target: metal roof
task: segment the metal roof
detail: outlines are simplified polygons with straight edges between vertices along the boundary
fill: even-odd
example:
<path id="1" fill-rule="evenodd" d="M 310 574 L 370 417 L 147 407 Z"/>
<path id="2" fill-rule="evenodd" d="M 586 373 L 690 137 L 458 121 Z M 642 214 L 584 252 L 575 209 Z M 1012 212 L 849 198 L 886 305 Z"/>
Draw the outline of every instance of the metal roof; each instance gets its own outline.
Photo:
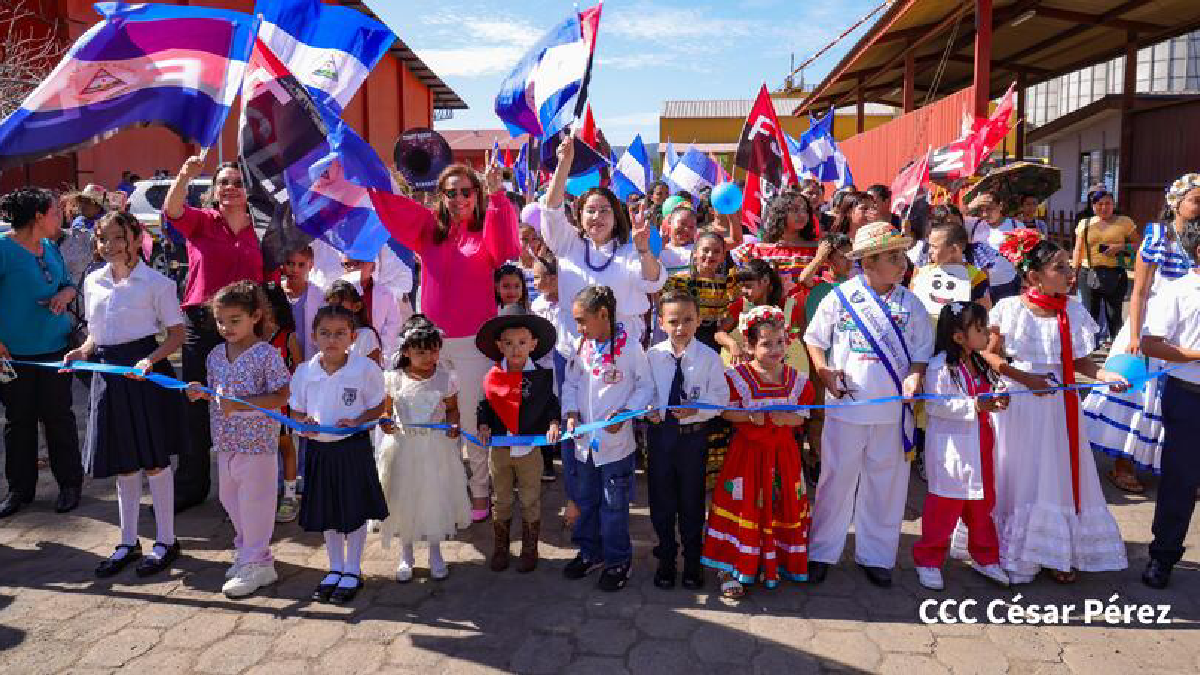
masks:
<path id="1" fill-rule="evenodd" d="M 745 119 L 749 114 L 754 102 L 752 99 L 727 99 L 723 100 L 664 100 L 660 118 L 730 118 Z M 793 110 L 803 102 L 803 98 L 772 98 L 777 116 L 791 115 Z M 895 107 L 876 104 L 867 104 L 865 113 L 871 115 L 892 115 L 895 111 Z M 853 107 L 838 111 L 843 112 L 853 111 Z"/>
<path id="2" fill-rule="evenodd" d="M 473 129 L 467 130 L 445 129 L 436 130 L 445 138 L 452 150 L 492 150 L 495 144 L 511 150 L 518 150 L 525 142 L 528 136 L 526 133 L 514 138 L 510 137 L 509 132 L 504 129 Z"/>
<path id="3" fill-rule="evenodd" d="M 388 53 L 405 65 L 433 94 L 433 108 L 447 110 L 466 110 L 468 106 L 449 85 L 448 85 L 413 52 L 398 35 Z M 386 21 L 360 0 L 337 0 L 338 4 L 353 8 L 386 24 Z"/>
<path id="4" fill-rule="evenodd" d="M 1200 28 L 1200 3 L 1195 0 L 994 0 L 990 98 L 998 97 L 1020 73 L 1027 87 L 1124 54 L 1127 37 L 1132 37 L 1141 48 Z M 861 77 L 865 101 L 901 105 L 905 55 L 911 52 L 914 64 L 914 101 L 934 100 L 972 84 L 975 34 L 974 0 L 896 0 L 794 112 L 848 104 L 854 100 Z"/>
<path id="5" fill-rule="evenodd" d="M 736 153 L 738 146 L 738 142 L 724 143 L 716 142 L 718 143 L 691 143 L 685 144 L 681 143 L 676 146 L 676 150 L 680 155 L 690 147 L 702 152 L 709 153 Z M 665 154 L 666 150 L 666 143 L 658 143 L 658 154 Z"/>

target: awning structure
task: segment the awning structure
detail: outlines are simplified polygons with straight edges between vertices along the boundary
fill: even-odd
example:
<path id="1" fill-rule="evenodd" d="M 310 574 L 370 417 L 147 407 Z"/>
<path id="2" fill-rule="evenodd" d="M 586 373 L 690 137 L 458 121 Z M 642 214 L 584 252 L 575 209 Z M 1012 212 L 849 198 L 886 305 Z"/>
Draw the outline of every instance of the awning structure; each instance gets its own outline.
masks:
<path id="1" fill-rule="evenodd" d="M 896 0 L 821 83 L 793 110 L 793 114 L 861 103 L 883 103 L 909 111 L 983 80 L 989 86 L 978 94 L 982 101 L 999 97 L 1013 80 L 1025 87 L 1127 54 L 1129 50 L 1144 47 L 1200 28 L 1200 0 Z M 976 58 L 980 51 L 989 56 L 981 79 Z M 979 17 L 989 15 L 992 21 L 979 22 Z"/>

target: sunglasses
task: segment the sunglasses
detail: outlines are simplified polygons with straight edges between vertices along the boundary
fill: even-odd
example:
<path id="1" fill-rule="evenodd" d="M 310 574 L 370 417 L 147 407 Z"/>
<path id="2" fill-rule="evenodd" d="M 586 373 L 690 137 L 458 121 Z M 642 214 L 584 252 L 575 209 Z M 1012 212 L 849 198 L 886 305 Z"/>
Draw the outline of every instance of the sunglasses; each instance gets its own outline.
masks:
<path id="1" fill-rule="evenodd" d="M 244 184 L 243 180 L 239 179 L 224 179 L 216 181 L 216 185 L 220 187 L 224 187 L 229 186 L 236 188 L 243 188 Z"/>
<path id="2" fill-rule="evenodd" d="M 449 198 L 454 199 L 460 196 L 463 198 L 467 198 L 471 197 L 474 191 L 473 187 L 443 189 L 443 194 Z"/>
<path id="3" fill-rule="evenodd" d="M 47 263 L 44 256 L 35 256 L 35 259 L 40 269 L 44 279 L 48 284 L 54 282 L 54 276 Z"/>

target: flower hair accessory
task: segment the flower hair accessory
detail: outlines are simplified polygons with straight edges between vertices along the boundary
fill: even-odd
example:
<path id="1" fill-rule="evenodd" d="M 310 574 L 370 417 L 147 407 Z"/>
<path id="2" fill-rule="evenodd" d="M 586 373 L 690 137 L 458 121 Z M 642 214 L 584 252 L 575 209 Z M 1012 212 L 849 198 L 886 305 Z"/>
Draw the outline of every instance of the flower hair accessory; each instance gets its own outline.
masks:
<path id="1" fill-rule="evenodd" d="M 1196 188 L 1200 188 L 1200 173 L 1190 173 L 1182 176 L 1171 184 L 1166 192 L 1166 201 L 1172 210 L 1177 210 L 1179 204 L 1183 199 L 1187 193 Z"/>
<path id="2" fill-rule="evenodd" d="M 756 307 L 748 312 L 743 314 L 740 321 L 739 330 L 748 342 L 750 342 L 749 331 L 756 326 L 763 323 L 769 323 L 776 324 L 783 328 L 786 324 L 785 317 L 783 311 L 776 307 L 768 305 L 765 305 Z"/>
<path id="3" fill-rule="evenodd" d="M 411 342 L 422 337 L 426 337 L 431 331 L 440 336 L 444 336 L 444 332 L 439 328 L 430 324 L 417 324 L 410 327 L 400 335 L 397 344 L 397 349 L 402 350 Z"/>
<path id="4" fill-rule="evenodd" d="M 965 303 L 955 301 L 948 305 L 952 314 L 959 317 L 965 308 Z"/>
<path id="5" fill-rule="evenodd" d="M 1022 273 L 1026 272 L 1030 262 L 1028 256 L 1044 238 L 1038 230 L 1030 228 L 1019 228 L 1005 233 L 1005 239 L 999 248 L 999 252 L 1014 265 L 1017 270 Z"/>

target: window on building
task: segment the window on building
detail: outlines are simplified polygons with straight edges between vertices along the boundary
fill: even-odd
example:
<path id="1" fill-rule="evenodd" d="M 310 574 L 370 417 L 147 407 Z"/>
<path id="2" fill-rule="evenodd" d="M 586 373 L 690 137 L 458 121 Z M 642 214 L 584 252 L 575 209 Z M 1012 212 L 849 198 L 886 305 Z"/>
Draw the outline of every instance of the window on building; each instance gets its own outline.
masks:
<path id="1" fill-rule="evenodd" d="M 1086 203 L 1089 189 L 1095 185 L 1102 184 L 1111 192 L 1116 192 L 1119 180 L 1119 149 L 1107 149 L 1080 153 L 1078 194 L 1080 203 Z"/>

